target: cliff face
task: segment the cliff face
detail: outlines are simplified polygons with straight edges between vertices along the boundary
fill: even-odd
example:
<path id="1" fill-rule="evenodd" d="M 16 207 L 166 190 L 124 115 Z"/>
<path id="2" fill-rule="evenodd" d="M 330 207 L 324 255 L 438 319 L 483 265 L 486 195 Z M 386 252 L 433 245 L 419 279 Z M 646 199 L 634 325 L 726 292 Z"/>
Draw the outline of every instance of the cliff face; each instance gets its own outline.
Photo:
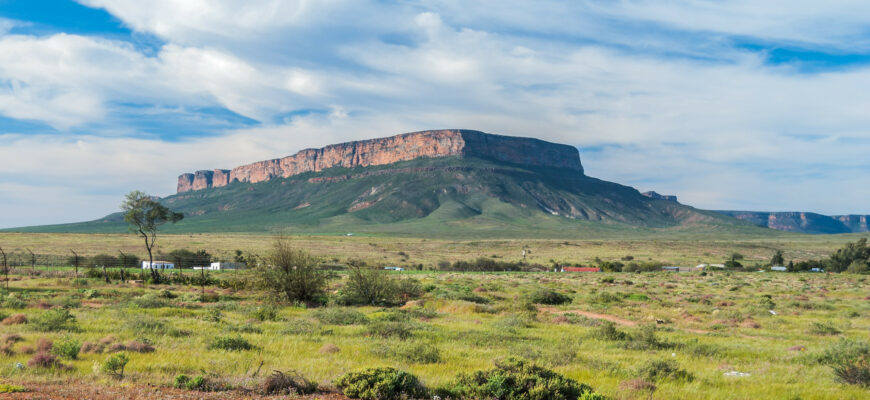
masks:
<path id="1" fill-rule="evenodd" d="M 756 225 L 773 229 L 785 231 L 819 234 L 859 233 L 869 231 L 866 215 L 829 216 L 808 212 L 764 212 L 742 211 L 720 211 L 721 213 L 750 222 Z"/>
<path id="2" fill-rule="evenodd" d="M 574 170 L 582 174 L 583 170 L 578 151 L 575 147 L 551 143 L 536 139 L 494 135 L 468 130 L 435 130 L 410 133 L 384 138 L 330 145 L 320 149 L 307 149 L 288 157 L 263 161 L 237 167 L 230 170 L 198 171 L 193 174 L 188 173 L 179 175 L 177 189 L 179 193 L 194 190 L 225 186 L 232 182 L 262 182 L 278 177 L 287 177 L 306 172 L 314 172 L 333 167 L 359 167 L 389 164 L 418 158 L 454 156 L 483 158 L 527 166 L 560 168 Z"/>
<path id="3" fill-rule="evenodd" d="M 672 195 L 662 195 L 654 191 L 650 191 L 641 193 L 644 196 L 657 200 L 665 200 L 674 202 L 678 202 L 677 197 L 678 196 Z"/>

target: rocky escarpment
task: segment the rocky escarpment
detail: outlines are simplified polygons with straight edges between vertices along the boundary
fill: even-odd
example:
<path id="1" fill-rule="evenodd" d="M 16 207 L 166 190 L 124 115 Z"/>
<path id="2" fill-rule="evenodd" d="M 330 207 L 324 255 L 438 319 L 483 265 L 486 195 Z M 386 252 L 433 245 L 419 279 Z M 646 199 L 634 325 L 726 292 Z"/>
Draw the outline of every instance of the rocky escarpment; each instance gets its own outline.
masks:
<path id="1" fill-rule="evenodd" d="M 743 211 L 718 211 L 721 213 L 750 222 L 756 225 L 784 231 L 821 234 L 858 233 L 870 231 L 868 227 L 868 215 L 854 215 L 830 216 L 808 212 L 765 212 Z"/>
<path id="2" fill-rule="evenodd" d="M 654 191 L 647 191 L 649 192 L 645 192 L 641 193 L 642 195 L 655 200 L 663 200 L 675 202 L 678 202 L 677 197 L 678 196 L 672 195 L 662 195 Z"/>
<path id="3" fill-rule="evenodd" d="M 276 178 L 284 178 L 307 172 L 315 172 L 334 167 L 344 167 L 349 168 L 381 165 L 427 157 L 431 158 L 452 156 L 480 158 L 527 166 L 567 169 L 584 173 L 577 148 L 571 146 L 547 142 L 537 139 L 494 135 L 472 130 L 435 130 L 410 133 L 384 138 L 351 142 L 327 146 L 319 149 L 306 149 L 288 157 L 263 161 L 237 167 L 230 170 L 199 171 L 179 175 L 177 187 L 178 193 L 208 188 L 225 186 L 233 182 L 261 182 Z"/>

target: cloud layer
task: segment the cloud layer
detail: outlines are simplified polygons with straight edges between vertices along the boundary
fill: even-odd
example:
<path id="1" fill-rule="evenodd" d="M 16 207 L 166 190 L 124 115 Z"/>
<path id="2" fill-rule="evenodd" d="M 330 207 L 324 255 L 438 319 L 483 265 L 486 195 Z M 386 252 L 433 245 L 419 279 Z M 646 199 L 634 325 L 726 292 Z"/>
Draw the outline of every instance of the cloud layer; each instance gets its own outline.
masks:
<path id="1" fill-rule="evenodd" d="M 870 68 L 860 61 L 870 50 L 865 4 L 841 0 L 836 6 L 807 1 L 737 2 L 699 1 L 467 2 L 449 1 L 392 3 L 351 1 L 185 1 L 81 0 L 82 5 L 106 10 L 136 35 L 154 37 L 153 46 L 143 46 L 132 38 L 65 33 L 62 26 L 48 33 L 16 28 L 28 23 L 0 18 L 0 160 L 0 192 L 12 194 L 0 199 L 0 227 L 75 221 L 98 217 L 115 210 L 123 193 L 136 188 L 163 195 L 172 193 L 176 175 L 189 170 L 218 168 L 287 155 L 306 147 L 432 128 L 459 127 L 513 135 L 532 136 L 579 146 L 588 175 L 678 196 L 687 204 L 713 209 L 803 210 L 827 213 L 870 213 L 867 207 L 870 137 Z M 774 60 L 771 53 L 786 50 L 794 57 Z"/>

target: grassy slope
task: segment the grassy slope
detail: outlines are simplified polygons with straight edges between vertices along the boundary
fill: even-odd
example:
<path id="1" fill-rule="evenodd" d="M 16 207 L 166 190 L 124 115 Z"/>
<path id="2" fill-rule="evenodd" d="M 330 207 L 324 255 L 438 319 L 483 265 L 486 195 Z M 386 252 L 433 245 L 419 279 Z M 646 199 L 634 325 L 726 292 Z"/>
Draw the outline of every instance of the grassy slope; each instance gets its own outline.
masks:
<path id="1" fill-rule="evenodd" d="M 417 160 L 376 167 L 351 169 L 338 168 L 255 184 L 237 183 L 225 187 L 173 195 L 162 200 L 169 207 L 186 214 L 185 221 L 163 228 L 167 233 L 208 232 L 264 232 L 287 231 L 297 233 L 342 234 L 347 232 L 421 237 L 504 238 L 573 238 L 687 236 L 704 234 L 769 236 L 781 234 L 720 215 L 669 202 L 647 199 L 632 188 L 583 176 L 569 171 L 527 169 L 475 159 L 439 158 Z M 83 223 L 17 228 L 6 231 L 33 232 L 119 233 L 127 230 L 118 213 L 101 220 Z M 355 174 L 364 176 L 339 181 L 309 182 L 311 178 L 339 178 Z"/>

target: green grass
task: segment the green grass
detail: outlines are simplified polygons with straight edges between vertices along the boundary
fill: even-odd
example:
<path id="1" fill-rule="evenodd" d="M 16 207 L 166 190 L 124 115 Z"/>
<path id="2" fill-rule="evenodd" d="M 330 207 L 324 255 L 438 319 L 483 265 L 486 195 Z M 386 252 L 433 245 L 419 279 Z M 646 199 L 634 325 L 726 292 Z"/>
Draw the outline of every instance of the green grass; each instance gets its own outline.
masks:
<path id="1" fill-rule="evenodd" d="M 654 398 L 775 399 L 799 396 L 803 399 L 867 398 L 869 389 L 839 383 L 829 363 L 817 361 L 832 358 L 830 348 L 845 339 L 867 343 L 870 323 L 866 281 L 855 275 L 794 274 L 713 272 L 705 276 L 693 273 L 417 273 L 412 275 L 434 288 L 406 313 L 372 307 L 310 309 L 281 305 L 261 321 L 255 317 L 262 297 L 258 292 L 208 288 L 224 300 L 205 304 L 196 300 L 199 288 L 161 285 L 140 287 L 90 280 L 86 289 L 71 287 L 68 279 L 19 276 L 10 283 L 11 293 L 25 304 L 17 308 L 0 308 L 7 315 L 23 313 L 33 320 L 48 312 L 33 306 L 69 298 L 81 300 L 69 310 L 76 317 L 77 331 L 39 332 L 28 324 L 3 326 L 3 334 L 19 334 L 24 340 L 13 344 L 11 356 L 0 354 L 0 378 L 12 385 L 63 380 L 96 385 L 106 384 L 105 375 L 94 373 L 94 365 L 102 365 L 113 353 L 80 352 L 75 359 L 61 359 L 70 369 L 14 369 L 15 363 L 28 361 L 27 347 L 35 348 L 40 338 L 63 344 L 67 342 L 151 343 L 154 353 L 126 352 L 125 382 L 171 386 L 178 374 L 197 376 L 206 371 L 211 379 L 242 385 L 257 383 L 251 376 L 263 361 L 262 371 L 297 371 L 314 382 L 329 383 L 348 372 L 371 367 L 393 367 L 413 373 L 430 388 L 448 383 L 459 373 L 492 368 L 492 360 L 521 356 L 592 387 L 598 392 L 618 398 L 646 398 L 626 391 L 619 383 L 644 376 L 656 380 Z M 596 312 L 638 323 L 634 326 L 614 326 L 629 338 L 616 340 L 599 337 L 595 319 L 566 318 L 573 311 Z M 564 305 L 531 307 L 519 301 L 539 289 L 571 294 L 575 301 Z M 165 289 L 179 295 L 154 309 L 130 306 L 136 298 L 159 295 Z M 486 305 L 442 298 L 438 293 L 479 289 L 473 293 L 488 300 Z M 593 303 L 586 300 L 602 293 L 626 295 L 620 302 Z M 761 295 L 770 295 L 778 315 L 759 308 Z M 816 324 L 836 327 L 839 333 L 827 330 L 822 335 L 809 328 Z M 343 285 L 347 276 L 341 275 L 330 283 L 333 289 Z M 729 371 L 749 373 L 749 377 L 726 377 Z M 205 318 L 216 310 L 222 314 L 218 322 Z M 232 328 L 247 325 L 258 328 L 236 332 Z M 679 370 L 689 371 L 694 379 L 684 379 Z M 626 345 L 637 341 L 667 345 Z M 220 337 L 226 350 L 213 348 Z M 99 295 L 87 297 L 86 290 L 94 290 Z M 795 346 L 805 346 L 803 351 L 789 350 Z"/>

